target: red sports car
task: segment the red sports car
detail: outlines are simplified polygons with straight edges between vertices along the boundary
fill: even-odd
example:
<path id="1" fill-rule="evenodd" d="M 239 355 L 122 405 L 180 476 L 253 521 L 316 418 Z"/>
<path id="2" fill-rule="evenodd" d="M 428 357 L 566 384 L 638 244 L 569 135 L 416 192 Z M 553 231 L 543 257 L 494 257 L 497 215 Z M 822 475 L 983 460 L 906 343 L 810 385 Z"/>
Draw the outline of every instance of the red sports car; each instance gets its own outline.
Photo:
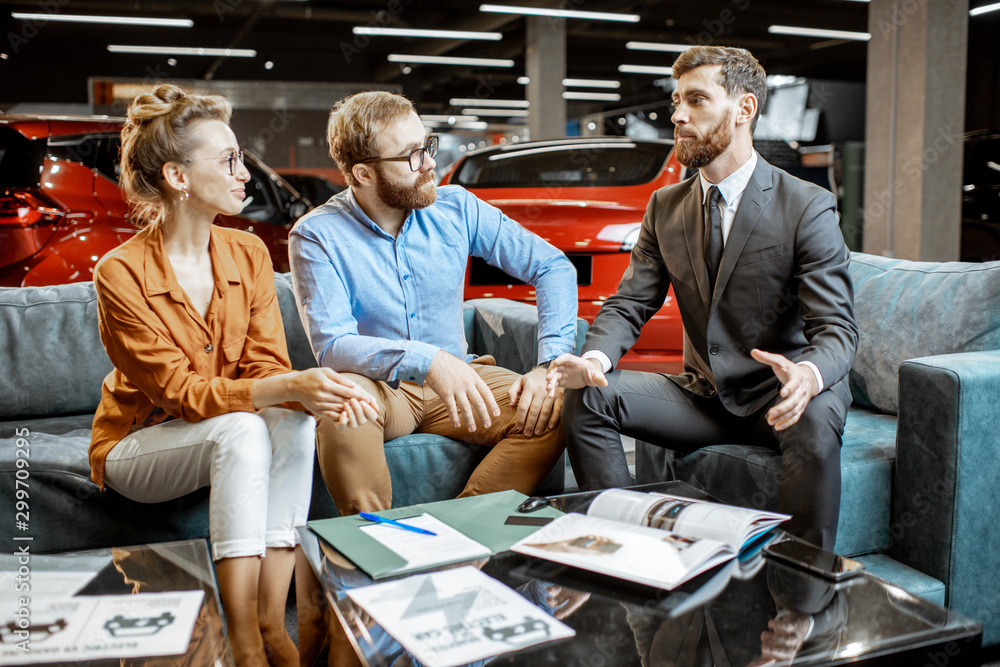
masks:
<path id="1" fill-rule="evenodd" d="M 0 286 L 38 286 L 91 280 L 93 268 L 102 255 L 139 231 L 128 222 L 128 210 L 117 185 L 123 119 L 99 117 L 0 116 Z M 246 153 L 246 165 L 251 175 L 245 208 L 239 217 L 219 216 L 217 224 L 252 232 L 263 238 L 268 247 L 276 271 L 288 272 L 287 236 L 292 224 L 312 206 L 255 157 Z"/>
<path id="2" fill-rule="evenodd" d="M 591 323 L 605 300 L 614 292 L 627 265 L 648 201 L 655 190 L 680 181 L 684 169 L 673 155 L 673 141 L 647 141 L 624 138 L 591 137 L 503 145 L 470 152 L 457 160 L 441 182 L 461 185 L 505 212 L 508 216 L 564 251 L 578 269 L 579 315 Z M 644 328 L 636 345 L 619 363 L 618 368 L 676 372 L 681 369 L 683 332 L 679 312 L 671 290 L 662 308 Z M 467 273 L 466 298 L 503 297 L 533 303 L 535 290 L 477 258 L 471 259 Z"/>

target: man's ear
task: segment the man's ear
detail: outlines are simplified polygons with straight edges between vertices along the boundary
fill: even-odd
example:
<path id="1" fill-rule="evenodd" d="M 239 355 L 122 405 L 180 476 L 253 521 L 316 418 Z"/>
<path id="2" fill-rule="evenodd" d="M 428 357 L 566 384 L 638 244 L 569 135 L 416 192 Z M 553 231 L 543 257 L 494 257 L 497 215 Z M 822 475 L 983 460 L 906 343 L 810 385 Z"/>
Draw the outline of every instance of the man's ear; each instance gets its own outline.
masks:
<path id="1" fill-rule="evenodd" d="M 168 186 L 177 192 L 181 192 L 190 185 L 181 164 L 171 161 L 164 164 L 161 170 L 162 175 Z"/>
<path id="2" fill-rule="evenodd" d="M 366 186 L 373 185 L 375 177 L 374 173 L 374 169 L 371 165 L 364 163 L 355 163 L 352 168 L 352 172 L 359 185 Z"/>
<path id="3" fill-rule="evenodd" d="M 736 124 L 738 125 L 751 123 L 755 117 L 758 109 L 758 101 L 755 95 L 751 93 L 745 93 L 741 95 L 738 104 L 736 118 Z"/>

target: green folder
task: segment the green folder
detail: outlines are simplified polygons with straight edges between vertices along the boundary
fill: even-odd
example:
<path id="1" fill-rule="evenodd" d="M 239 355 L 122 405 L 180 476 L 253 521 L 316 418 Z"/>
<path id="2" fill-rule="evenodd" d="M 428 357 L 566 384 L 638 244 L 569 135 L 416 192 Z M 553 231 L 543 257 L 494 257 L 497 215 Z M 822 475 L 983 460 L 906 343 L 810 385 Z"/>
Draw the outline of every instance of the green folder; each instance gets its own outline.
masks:
<path id="1" fill-rule="evenodd" d="M 528 497 L 516 491 L 509 490 L 489 494 L 408 506 L 377 512 L 380 516 L 398 520 L 426 513 L 431 515 L 489 549 L 493 555 L 507 550 L 516 542 L 538 530 L 539 526 L 505 525 L 508 516 L 518 515 L 517 507 Z M 390 576 L 409 574 L 416 570 L 406 570 L 407 561 L 360 529 L 373 524 L 355 515 L 307 522 L 307 526 L 376 580 Z M 557 518 L 564 513 L 549 506 L 522 516 Z M 441 554 L 441 560 L 436 566 L 453 565 L 447 554 Z"/>

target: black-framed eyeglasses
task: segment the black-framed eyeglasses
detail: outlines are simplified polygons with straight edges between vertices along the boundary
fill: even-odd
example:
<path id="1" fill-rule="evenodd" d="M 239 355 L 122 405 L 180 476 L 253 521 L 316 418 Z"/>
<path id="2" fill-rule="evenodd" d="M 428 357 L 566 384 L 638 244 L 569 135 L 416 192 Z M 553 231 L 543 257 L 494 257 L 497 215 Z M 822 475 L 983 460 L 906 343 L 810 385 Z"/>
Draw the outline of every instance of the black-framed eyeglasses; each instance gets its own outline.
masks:
<path id="1" fill-rule="evenodd" d="M 235 175 L 237 161 L 240 165 L 244 165 L 244 152 L 242 151 L 235 151 L 226 156 L 219 157 L 199 158 L 188 159 L 184 162 L 202 161 L 205 160 L 223 160 L 227 161 L 229 175 Z"/>
<path id="2" fill-rule="evenodd" d="M 389 161 L 408 162 L 411 171 L 415 172 L 421 170 L 424 160 L 424 154 L 433 159 L 438 155 L 439 135 L 429 135 L 426 142 L 422 147 L 415 149 L 406 155 L 398 157 L 377 157 L 367 158 L 360 161 L 361 163 Z"/>

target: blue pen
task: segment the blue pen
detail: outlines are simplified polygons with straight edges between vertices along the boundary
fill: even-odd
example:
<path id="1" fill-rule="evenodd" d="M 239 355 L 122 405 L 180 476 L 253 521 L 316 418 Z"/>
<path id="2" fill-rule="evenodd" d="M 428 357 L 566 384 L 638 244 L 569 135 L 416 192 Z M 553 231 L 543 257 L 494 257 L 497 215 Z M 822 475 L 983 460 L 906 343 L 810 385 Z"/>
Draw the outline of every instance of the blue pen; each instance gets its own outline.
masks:
<path id="1" fill-rule="evenodd" d="M 417 527 L 405 524 L 373 514 L 362 512 L 358 515 L 364 519 L 372 522 L 390 525 L 403 529 L 427 535 L 436 536 L 436 533 Z"/>

